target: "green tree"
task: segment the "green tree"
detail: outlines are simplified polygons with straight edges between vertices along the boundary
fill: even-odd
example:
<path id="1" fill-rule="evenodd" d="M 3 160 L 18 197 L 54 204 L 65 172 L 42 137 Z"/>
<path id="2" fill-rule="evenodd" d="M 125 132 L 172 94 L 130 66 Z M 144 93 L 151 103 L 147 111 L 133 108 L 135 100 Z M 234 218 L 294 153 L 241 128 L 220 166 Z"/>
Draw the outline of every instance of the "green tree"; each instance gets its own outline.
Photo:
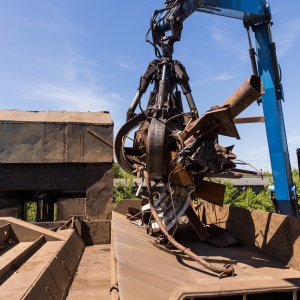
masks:
<path id="1" fill-rule="evenodd" d="M 299 206 L 300 204 L 300 186 L 299 171 L 297 169 L 293 168 L 292 171 L 292 177 L 293 181 L 296 186 L 296 192 Z"/>
<path id="2" fill-rule="evenodd" d="M 224 198 L 224 203 L 228 205 L 230 205 L 234 204 L 238 195 L 238 190 L 234 185 L 233 183 L 228 180 L 223 183 L 227 186 L 226 187 Z"/>
<path id="3" fill-rule="evenodd" d="M 257 195 L 256 194 L 251 188 L 248 188 L 241 193 L 237 198 L 235 203 L 234 204 L 235 206 L 240 207 L 251 209 L 266 211 L 273 211 L 273 207 L 272 203 L 270 199 L 268 187 L 266 187 L 262 192 Z"/>
<path id="4" fill-rule="evenodd" d="M 228 180 L 224 182 L 226 188 L 224 198 L 224 202 L 225 204 L 234 206 L 265 211 L 273 211 L 273 205 L 270 199 L 270 195 L 268 187 L 265 187 L 261 193 L 257 194 L 249 187 L 241 193 L 239 195 L 237 187 L 233 183 Z"/>
<path id="5" fill-rule="evenodd" d="M 135 176 L 124 171 L 123 171 L 118 163 L 114 162 L 113 165 L 113 170 L 114 178 L 117 179 L 126 179 L 135 178 Z"/>
<path id="6" fill-rule="evenodd" d="M 37 203 L 35 202 L 28 202 L 24 205 L 26 205 L 27 214 L 26 221 L 29 222 L 36 222 L 37 220 Z"/>
<path id="7" fill-rule="evenodd" d="M 113 195 L 114 205 L 116 205 L 120 200 L 125 199 L 136 199 L 136 196 L 135 196 L 137 188 L 135 186 L 132 178 L 128 178 L 130 179 L 125 179 L 125 181 L 119 181 L 114 184 L 113 191 Z"/>
<path id="8" fill-rule="evenodd" d="M 123 178 L 123 175 L 120 167 L 118 163 L 114 162 L 113 165 L 113 172 L 114 178 Z"/>

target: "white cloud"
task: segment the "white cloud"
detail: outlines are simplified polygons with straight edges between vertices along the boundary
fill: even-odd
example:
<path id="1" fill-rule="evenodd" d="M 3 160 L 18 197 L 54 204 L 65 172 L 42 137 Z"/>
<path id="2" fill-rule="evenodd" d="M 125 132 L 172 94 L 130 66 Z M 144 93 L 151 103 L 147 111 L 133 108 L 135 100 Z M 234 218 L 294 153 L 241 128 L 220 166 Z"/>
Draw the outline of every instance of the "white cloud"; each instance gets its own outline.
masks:
<path id="1" fill-rule="evenodd" d="M 245 156 L 245 159 L 262 158 L 268 157 L 269 159 L 269 150 L 268 146 L 263 146 L 265 147 L 261 147 L 251 151 Z"/>
<path id="2" fill-rule="evenodd" d="M 202 86 L 207 85 L 213 83 L 227 81 L 233 80 L 235 77 L 233 75 L 225 73 L 224 73 L 211 77 L 203 79 L 197 81 L 192 83 L 191 85 L 195 85 Z"/>
<path id="3" fill-rule="evenodd" d="M 235 78 L 233 75 L 227 74 L 222 74 L 218 75 L 215 77 L 213 78 L 217 81 L 226 81 L 231 80 Z"/>
<path id="4" fill-rule="evenodd" d="M 298 18 L 299 19 L 294 19 L 287 22 L 283 24 L 282 23 L 276 32 L 275 31 L 274 37 L 277 47 L 277 54 L 279 58 L 285 55 L 285 53 L 289 51 L 289 50 L 300 36 L 300 19 Z"/>
<path id="5" fill-rule="evenodd" d="M 135 64 L 135 60 L 132 58 L 128 56 L 120 56 L 115 59 L 114 63 L 123 69 L 134 69 L 136 68 Z"/>
<path id="6" fill-rule="evenodd" d="M 36 101 L 41 101 L 45 104 L 58 110 L 83 111 L 113 111 L 120 108 L 118 104 L 120 97 L 116 94 L 105 92 L 102 87 L 88 86 L 81 84 L 74 83 L 74 84 L 68 86 L 64 85 L 48 83 L 32 85 L 30 89 L 24 96 L 24 100 Z"/>
<path id="7" fill-rule="evenodd" d="M 209 29 L 212 37 L 215 42 L 219 45 L 222 50 L 232 54 L 237 57 L 244 62 L 248 62 L 249 60 L 248 50 L 246 40 L 246 31 L 245 34 L 245 39 L 244 41 L 236 37 L 237 32 L 237 28 L 232 27 L 232 23 L 229 23 L 225 21 L 220 21 L 213 24 Z M 241 24 L 236 24 L 237 27 Z"/>
<path id="8" fill-rule="evenodd" d="M 300 144 L 300 136 L 295 136 L 293 137 L 288 139 L 287 141 L 288 145 L 294 145 L 299 146 Z"/>
<path id="9" fill-rule="evenodd" d="M 116 113 L 120 110 L 122 99 L 113 89 L 109 91 L 104 87 L 105 83 L 101 81 L 101 76 L 107 76 L 109 72 L 102 72 L 101 60 L 95 61 L 84 54 L 85 46 L 83 39 L 87 34 L 83 29 L 55 8 L 48 7 L 42 17 L 36 13 L 31 19 L 29 15 L 21 16 L 7 15 L 6 17 L 15 27 L 11 29 L 14 35 L 21 37 L 19 42 L 16 38 L 9 39 L 5 49 L 0 50 L 0 60 L 2 67 L 2 71 L 0 71 L 1 85 L 14 88 L 10 93 L 14 99 L 14 105 L 5 99 L 6 95 L 2 93 L 0 97 L 2 108 L 10 108 L 18 103 L 23 110 L 42 110 L 111 111 Z M 7 51 L 8 48 L 13 52 Z"/>

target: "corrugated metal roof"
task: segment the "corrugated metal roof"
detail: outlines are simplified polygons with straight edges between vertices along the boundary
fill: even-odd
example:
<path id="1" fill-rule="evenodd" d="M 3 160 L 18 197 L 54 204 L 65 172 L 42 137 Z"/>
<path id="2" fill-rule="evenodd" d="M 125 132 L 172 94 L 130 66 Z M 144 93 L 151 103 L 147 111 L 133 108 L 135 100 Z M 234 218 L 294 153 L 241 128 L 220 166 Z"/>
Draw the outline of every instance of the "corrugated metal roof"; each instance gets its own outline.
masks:
<path id="1" fill-rule="evenodd" d="M 112 125 L 113 123 L 110 113 L 105 111 L 103 112 L 82 112 L 60 111 L 31 111 L 9 110 L 0 110 L 0 122 L 15 122 L 20 123 L 24 122 L 35 123 L 39 122 L 48 123 L 80 123 L 108 125 Z"/>

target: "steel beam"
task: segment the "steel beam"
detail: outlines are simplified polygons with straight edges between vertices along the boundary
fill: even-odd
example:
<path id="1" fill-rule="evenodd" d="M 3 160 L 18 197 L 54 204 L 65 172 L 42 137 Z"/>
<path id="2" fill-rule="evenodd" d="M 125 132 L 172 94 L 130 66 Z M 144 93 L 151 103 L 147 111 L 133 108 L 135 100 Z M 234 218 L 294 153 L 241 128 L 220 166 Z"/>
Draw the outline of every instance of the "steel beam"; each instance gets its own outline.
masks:
<path id="1" fill-rule="evenodd" d="M 265 93 L 262 97 L 262 103 L 265 119 L 265 124 L 272 170 L 276 192 L 276 199 L 280 205 L 280 213 L 298 217 L 298 213 L 296 208 L 296 204 L 291 198 L 290 191 L 293 185 L 288 148 L 284 123 L 284 120 L 281 100 L 277 100 L 275 86 L 274 69 L 272 63 L 270 45 L 271 41 L 267 24 L 263 23 L 254 27 L 255 32 L 258 68 L 259 75 L 262 79 L 265 91 Z"/>

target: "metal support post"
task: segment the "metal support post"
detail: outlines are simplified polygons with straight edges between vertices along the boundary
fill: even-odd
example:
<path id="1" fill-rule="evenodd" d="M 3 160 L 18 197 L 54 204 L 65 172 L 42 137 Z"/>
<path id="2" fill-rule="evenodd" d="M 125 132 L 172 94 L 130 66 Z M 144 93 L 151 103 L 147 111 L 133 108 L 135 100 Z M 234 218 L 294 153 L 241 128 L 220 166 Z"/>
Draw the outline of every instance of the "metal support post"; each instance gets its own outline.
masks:
<path id="1" fill-rule="evenodd" d="M 254 27 L 256 41 L 258 65 L 258 69 L 259 75 L 262 79 L 265 91 L 265 93 L 262 97 L 262 102 L 265 119 L 265 123 L 273 175 L 276 194 L 276 200 L 281 213 L 292 216 L 299 217 L 296 200 L 292 198 L 290 192 L 293 186 L 288 148 L 284 123 L 281 100 L 278 100 L 278 94 L 276 95 L 275 73 L 274 66 L 272 62 L 271 50 L 270 46 L 271 42 L 269 30 L 267 23 L 262 23 Z"/>

